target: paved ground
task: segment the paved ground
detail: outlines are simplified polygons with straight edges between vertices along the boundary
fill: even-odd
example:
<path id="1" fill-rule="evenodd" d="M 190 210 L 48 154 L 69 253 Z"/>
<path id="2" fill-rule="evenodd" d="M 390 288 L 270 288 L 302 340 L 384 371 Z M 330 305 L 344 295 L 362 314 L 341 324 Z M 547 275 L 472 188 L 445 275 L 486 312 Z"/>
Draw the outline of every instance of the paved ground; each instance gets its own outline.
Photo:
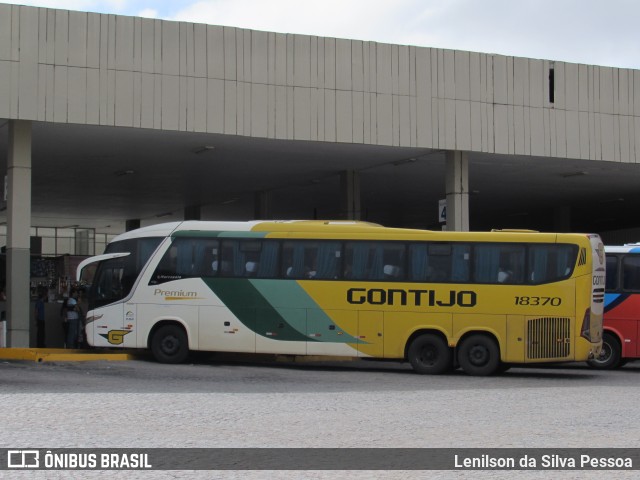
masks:
<path id="1" fill-rule="evenodd" d="M 534 448 L 639 447 L 640 413 L 637 400 L 640 395 L 640 361 L 613 372 L 595 371 L 581 365 L 546 368 L 515 368 L 501 376 L 485 378 L 470 377 L 460 372 L 436 377 L 415 375 L 407 365 L 378 362 L 302 363 L 249 362 L 223 359 L 174 366 L 145 361 L 70 363 L 0 362 L 0 407 L 2 411 L 2 448 L 50 448 L 77 447 L 124 448 L 163 447 L 509 447 Z M 637 472 L 592 472 L 578 471 L 498 472 L 258 472 L 59 472 L 29 472 L 18 475 L 12 471 L 9 478 L 332 478 L 515 478 L 637 478 Z"/>

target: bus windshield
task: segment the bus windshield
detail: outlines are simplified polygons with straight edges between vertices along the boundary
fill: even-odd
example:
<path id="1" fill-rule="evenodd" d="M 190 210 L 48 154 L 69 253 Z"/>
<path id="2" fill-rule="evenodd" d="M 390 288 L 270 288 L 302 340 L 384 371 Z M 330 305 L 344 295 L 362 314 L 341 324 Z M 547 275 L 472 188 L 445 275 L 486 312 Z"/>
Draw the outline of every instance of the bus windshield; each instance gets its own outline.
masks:
<path id="1" fill-rule="evenodd" d="M 113 303 L 128 296 L 140 272 L 162 240 L 162 237 L 150 237 L 124 240 L 110 244 L 105 251 L 105 254 L 118 253 L 129 253 L 129 255 L 104 260 L 98 264 L 89 292 L 89 305 L 90 309 Z"/>

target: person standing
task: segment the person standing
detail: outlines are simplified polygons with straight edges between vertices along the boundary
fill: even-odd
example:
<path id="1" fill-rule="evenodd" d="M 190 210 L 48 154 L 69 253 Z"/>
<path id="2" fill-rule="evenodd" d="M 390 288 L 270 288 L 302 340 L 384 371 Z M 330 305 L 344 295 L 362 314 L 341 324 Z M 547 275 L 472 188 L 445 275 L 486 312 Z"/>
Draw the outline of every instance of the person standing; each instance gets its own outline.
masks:
<path id="1" fill-rule="evenodd" d="M 66 308 L 67 329 L 66 340 L 66 348 L 70 348 L 73 349 L 78 348 L 78 340 L 80 324 L 80 310 L 77 299 L 78 293 L 75 289 L 70 292 L 70 296 L 67 301 Z"/>
<path id="2" fill-rule="evenodd" d="M 45 292 L 41 290 L 35 303 L 35 313 L 37 336 L 37 348 L 45 348 L 45 340 L 46 336 L 45 331 L 45 304 L 44 300 L 45 296 Z"/>

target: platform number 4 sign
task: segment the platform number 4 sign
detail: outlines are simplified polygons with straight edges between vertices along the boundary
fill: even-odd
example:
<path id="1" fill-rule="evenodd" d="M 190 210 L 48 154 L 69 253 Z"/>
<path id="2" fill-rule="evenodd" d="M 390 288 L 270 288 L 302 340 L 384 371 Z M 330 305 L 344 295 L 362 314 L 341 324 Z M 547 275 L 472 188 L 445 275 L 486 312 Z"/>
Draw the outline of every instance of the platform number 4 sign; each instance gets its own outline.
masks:
<path id="1" fill-rule="evenodd" d="M 438 214 L 439 222 L 442 223 L 446 223 L 447 218 L 446 217 L 446 212 L 447 208 L 446 203 L 446 199 L 440 199 L 438 203 L 438 208 L 439 216 Z"/>

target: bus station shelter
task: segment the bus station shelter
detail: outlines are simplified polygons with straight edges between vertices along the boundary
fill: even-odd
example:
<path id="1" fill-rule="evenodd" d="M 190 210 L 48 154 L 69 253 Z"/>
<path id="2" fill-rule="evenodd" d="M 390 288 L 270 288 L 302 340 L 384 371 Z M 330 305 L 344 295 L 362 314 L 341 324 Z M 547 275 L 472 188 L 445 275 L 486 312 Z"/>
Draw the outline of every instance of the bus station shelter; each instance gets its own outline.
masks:
<path id="1" fill-rule="evenodd" d="M 3 209 L 0 213 L 0 243 L 6 248 L 6 286 L 7 346 L 29 347 L 31 316 L 31 268 L 33 253 L 47 255 L 48 232 L 72 231 L 71 255 L 99 254 L 112 236 L 139 226 L 184 219 L 220 220 L 277 219 L 355 219 L 402 227 L 456 230 L 510 228 L 599 233 L 608 244 L 640 239 L 636 210 L 640 202 L 640 71 L 492 54 L 258 31 L 230 27 L 0 4 L 0 168 L 4 173 Z"/>

